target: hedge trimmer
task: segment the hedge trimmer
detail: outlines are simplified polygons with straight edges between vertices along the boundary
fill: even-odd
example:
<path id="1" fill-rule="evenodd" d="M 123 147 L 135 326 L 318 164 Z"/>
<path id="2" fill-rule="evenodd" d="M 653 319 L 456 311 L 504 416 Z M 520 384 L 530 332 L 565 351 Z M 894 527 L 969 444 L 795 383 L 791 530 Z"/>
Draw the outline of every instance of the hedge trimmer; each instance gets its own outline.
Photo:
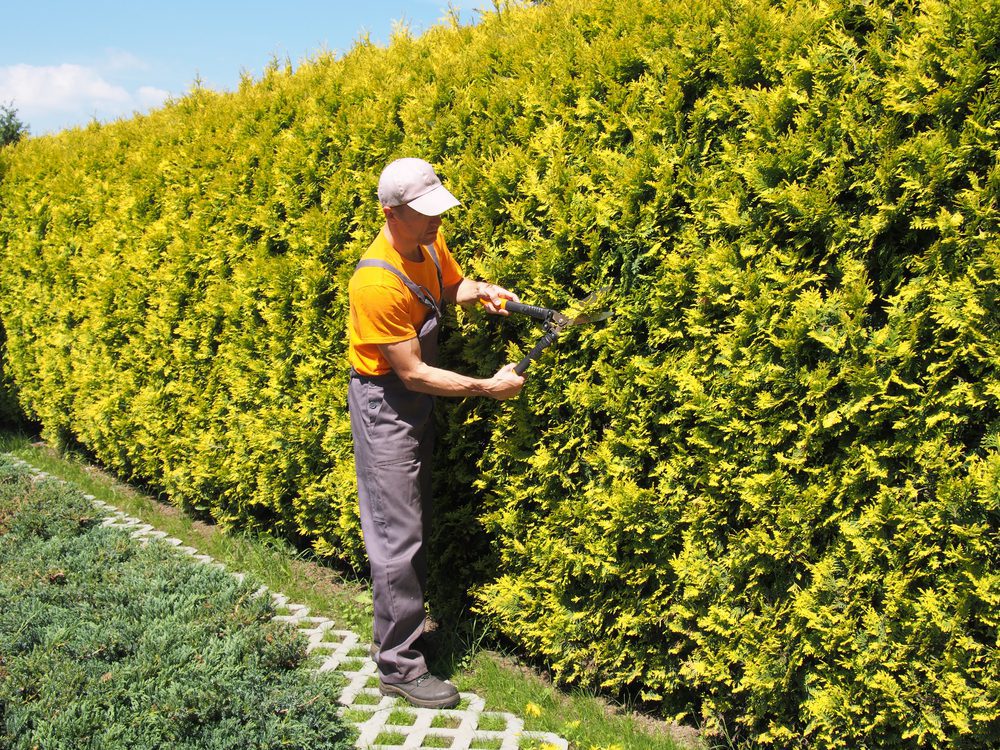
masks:
<path id="1" fill-rule="evenodd" d="M 607 319 L 611 314 L 610 310 L 598 310 L 610 288 L 605 287 L 575 302 L 562 313 L 552 309 L 529 305 L 505 299 L 501 307 L 511 313 L 523 314 L 542 321 L 545 332 L 538 340 L 532 350 L 515 366 L 514 371 L 520 376 L 542 352 L 546 348 L 552 344 L 566 327 L 590 324 Z"/>

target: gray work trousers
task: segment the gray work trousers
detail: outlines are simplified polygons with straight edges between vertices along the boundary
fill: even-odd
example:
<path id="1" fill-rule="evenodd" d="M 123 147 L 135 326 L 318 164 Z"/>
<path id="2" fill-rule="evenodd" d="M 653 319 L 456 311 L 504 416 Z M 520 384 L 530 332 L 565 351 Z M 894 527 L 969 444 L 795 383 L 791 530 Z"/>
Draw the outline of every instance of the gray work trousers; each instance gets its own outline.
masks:
<path id="1" fill-rule="evenodd" d="M 424 546 L 424 523 L 429 522 L 431 490 L 430 486 L 433 443 L 433 397 L 408 390 L 395 375 L 368 378 L 355 375 L 350 378 L 348 400 L 355 453 L 361 523 L 371 570 L 374 612 L 373 634 L 375 643 L 380 645 L 378 664 L 382 679 L 388 683 L 408 682 L 429 671 L 423 654 L 414 647 L 422 633 L 425 619 L 424 596 L 427 574 L 426 552 Z"/>

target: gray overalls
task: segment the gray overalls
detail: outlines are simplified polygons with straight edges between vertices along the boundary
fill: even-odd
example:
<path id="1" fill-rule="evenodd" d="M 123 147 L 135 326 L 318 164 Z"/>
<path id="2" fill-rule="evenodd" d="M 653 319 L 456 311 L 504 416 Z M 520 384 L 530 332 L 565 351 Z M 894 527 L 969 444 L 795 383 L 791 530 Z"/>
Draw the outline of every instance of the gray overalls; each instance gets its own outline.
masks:
<path id="1" fill-rule="evenodd" d="M 388 683 L 410 682 L 428 671 L 423 654 L 413 646 L 423 631 L 425 618 L 424 601 L 427 572 L 423 525 L 431 519 L 431 465 L 433 446 L 433 396 L 408 390 L 394 373 L 371 378 L 352 372 L 347 394 L 354 446 L 361 523 L 372 576 L 374 617 L 373 640 L 380 645 L 378 664 L 382 679 Z M 436 364 L 440 304 L 426 288 L 417 285 L 394 266 L 377 259 L 360 260 L 356 268 L 381 267 L 395 274 L 428 309 L 428 315 L 418 334 L 422 358 L 427 364 Z M 439 288 L 443 288 L 440 264 L 432 245 L 425 248 L 437 269 Z"/>

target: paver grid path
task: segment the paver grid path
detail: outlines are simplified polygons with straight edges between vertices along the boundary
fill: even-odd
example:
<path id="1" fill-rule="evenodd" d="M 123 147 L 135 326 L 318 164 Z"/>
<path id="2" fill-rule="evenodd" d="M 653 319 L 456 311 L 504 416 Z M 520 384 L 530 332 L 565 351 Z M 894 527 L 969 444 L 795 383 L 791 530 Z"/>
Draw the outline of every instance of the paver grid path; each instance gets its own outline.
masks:
<path id="1" fill-rule="evenodd" d="M 394 750 L 430 747 L 457 750 L 524 750 L 529 747 L 550 750 L 568 750 L 568 741 L 551 733 L 525 731 L 521 719 L 510 713 L 486 711 L 484 699 L 472 693 L 460 693 L 461 701 L 455 709 L 438 710 L 414 708 L 398 697 L 381 696 L 375 664 L 369 657 L 368 644 L 351 631 L 336 629 L 333 622 L 325 618 L 312 616 L 306 606 L 290 602 L 283 594 L 271 592 L 263 585 L 258 593 L 264 595 L 270 593 L 278 614 L 273 619 L 292 624 L 308 638 L 308 654 L 321 660 L 317 668 L 322 671 L 337 670 L 348 680 L 339 698 L 341 714 L 360 731 L 356 747 L 368 750 Z M 83 495 L 105 514 L 102 526 L 121 529 L 144 544 L 157 540 L 205 564 L 225 569 L 223 564 L 144 522 L 91 495 Z M 9 456 L 37 477 L 70 484 L 38 469 L 22 459 Z M 242 580 L 244 574 L 233 572 L 234 576 Z"/>

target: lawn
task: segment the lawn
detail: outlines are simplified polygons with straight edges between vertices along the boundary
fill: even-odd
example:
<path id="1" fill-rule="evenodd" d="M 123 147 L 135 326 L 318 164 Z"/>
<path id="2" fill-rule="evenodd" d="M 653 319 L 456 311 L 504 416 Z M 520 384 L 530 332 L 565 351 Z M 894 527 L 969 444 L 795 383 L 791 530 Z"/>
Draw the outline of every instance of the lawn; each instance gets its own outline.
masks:
<path id="1" fill-rule="evenodd" d="M 270 597 L 257 595 L 260 584 L 193 561 L 160 543 L 143 544 L 121 531 L 102 527 L 91 502 L 70 485 L 36 478 L 4 456 L 0 456 L 0 748 L 47 748 L 301 748 L 339 750 L 353 746 L 352 734 L 337 714 L 338 677 L 301 667 L 306 657 L 304 638 L 288 626 L 274 622 Z"/>

